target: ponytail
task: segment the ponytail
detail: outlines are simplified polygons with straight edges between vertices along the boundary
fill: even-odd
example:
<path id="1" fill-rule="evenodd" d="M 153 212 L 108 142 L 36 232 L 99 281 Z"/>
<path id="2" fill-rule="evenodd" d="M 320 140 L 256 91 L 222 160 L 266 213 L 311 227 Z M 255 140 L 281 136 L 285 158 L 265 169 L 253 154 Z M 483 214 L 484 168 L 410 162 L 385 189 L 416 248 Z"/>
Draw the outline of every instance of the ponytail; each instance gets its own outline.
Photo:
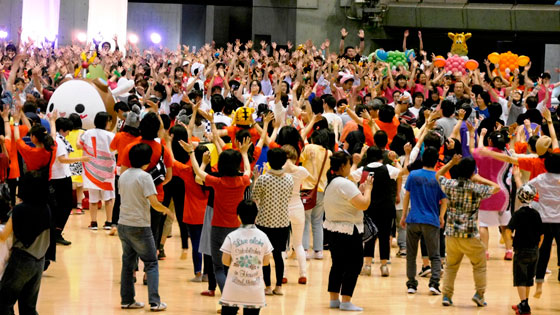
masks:
<path id="1" fill-rule="evenodd" d="M 327 186 L 333 180 L 337 177 L 342 176 L 336 173 L 342 169 L 343 165 L 344 167 L 347 163 L 351 162 L 351 157 L 348 153 L 341 151 L 334 153 L 330 158 L 330 168 L 327 172 Z M 318 175 L 321 176 L 321 174 Z"/>
<path id="2" fill-rule="evenodd" d="M 45 127 L 41 125 L 34 125 L 30 130 L 30 135 L 34 136 L 37 140 L 39 142 L 44 146 L 45 150 L 50 151 L 52 151 L 52 147 L 54 146 L 54 140 L 48 133 Z"/>

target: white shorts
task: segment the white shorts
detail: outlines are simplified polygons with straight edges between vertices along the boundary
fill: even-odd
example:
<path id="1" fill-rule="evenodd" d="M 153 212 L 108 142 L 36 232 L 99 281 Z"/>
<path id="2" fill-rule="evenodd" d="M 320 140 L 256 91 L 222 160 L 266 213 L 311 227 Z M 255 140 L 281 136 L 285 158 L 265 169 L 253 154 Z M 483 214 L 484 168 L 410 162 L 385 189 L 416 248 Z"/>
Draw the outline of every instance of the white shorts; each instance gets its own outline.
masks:
<path id="1" fill-rule="evenodd" d="M 499 212 L 501 211 L 488 211 L 481 210 L 479 213 L 479 227 L 484 227 L 507 226 L 511 218 L 511 212 L 509 211 Z"/>
<path id="2" fill-rule="evenodd" d="M 90 204 L 99 202 L 100 201 L 107 201 L 115 198 L 115 194 L 114 191 L 110 191 L 95 189 L 88 189 L 89 197 L 89 202 Z"/>

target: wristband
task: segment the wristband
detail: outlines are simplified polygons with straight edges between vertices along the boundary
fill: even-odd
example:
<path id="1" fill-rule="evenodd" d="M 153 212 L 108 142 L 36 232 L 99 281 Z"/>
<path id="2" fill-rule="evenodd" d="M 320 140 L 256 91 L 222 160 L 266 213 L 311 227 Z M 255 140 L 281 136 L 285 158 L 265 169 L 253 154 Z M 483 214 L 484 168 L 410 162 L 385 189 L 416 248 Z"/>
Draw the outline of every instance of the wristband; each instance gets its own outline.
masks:
<path id="1" fill-rule="evenodd" d="M 360 41 L 364 41 L 366 39 L 364 38 L 360 38 Z"/>
<path id="2" fill-rule="evenodd" d="M 15 122 L 14 125 L 15 126 L 19 126 L 19 123 Z"/>
<path id="3" fill-rule="evenodd" d="M 341 40 L 345 40 L 345 37 L 341 37 Z"/>
<path id="4" fill-rule="evenodd" d="M 189 155 L 193 153 L 193 151 L 189 152 L 186 153 L 189 154 Z"/>

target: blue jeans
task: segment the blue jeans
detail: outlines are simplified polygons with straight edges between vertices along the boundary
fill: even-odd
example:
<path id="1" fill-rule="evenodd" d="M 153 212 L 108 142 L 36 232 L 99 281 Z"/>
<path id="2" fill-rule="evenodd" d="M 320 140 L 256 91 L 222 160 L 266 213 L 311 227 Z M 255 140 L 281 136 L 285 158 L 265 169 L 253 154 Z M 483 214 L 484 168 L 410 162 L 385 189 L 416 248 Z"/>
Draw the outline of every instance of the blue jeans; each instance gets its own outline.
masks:
<path id="1" fill-rule="evenodd" d="M 14 314 L 13 306 L 18 302 L 19 314 L 26 315 L 33 315 L 37 314 L 36 307 L 41 281 L 45 258 L 39 260 L 22 250 L 14 248 L 11 254 L 2 279 L 0 283 L 0 314 Z"/>
<path id="2" fill-rule="evenodd" d="M 227 235 L 232 232 L 238 228 L 234 228 L 220 227 L 212 226 L 211 231 L 211 252 L 212 260 L 214 268 L 214 272 L 216 281 L 222 293 L 224 287 L 227 274 L 227 267 L 223 265 L 222 260 L 222 253 L 220 249 Z"/>
<path id="3" fill-rule="evenodd" d="M 323 228 L 324 208 L 323 206 L 324 192 L 317 192 L 317 197 L 316 206 L 311 210 L 305 211 L 305 221 L 303 239 L 303 246 L 305 250 L 309 250 L 309 226 L 311 225 L 313 236 L 313 249 L 316 251 L 322 251 L 323 247 Z"/>
<path id="4" fill-rule="evenodd" d="M 202 271 L 202 255 L 199 251 L 199 247 L 202 230 L 203 224 L 195 225 L 185 224 L 188 228 L 188 233 L 191 239 L 192 249 L 192 257 L 194 269 L 195 274 Z"/>
<path id="5" fill-rule="evenodd" d="M 152 232 L 150 227 L 135 227 L 118 224 L 118 234 L 121 241 L 123 252 L 122 258 L 121 281 L 121 288 L 120 290 L 122 305 L 135 303 L 135 292 L 133 280 L 133 273 L 137 265 L 137 259 L 140 258 L 144 263 L 144 271 L 147 275 L 149 302 L 151 304 L 156 304 L 160 303 L 160 297 L 158 292 L 159 280 L 158 262 L 155 244 Z"/>

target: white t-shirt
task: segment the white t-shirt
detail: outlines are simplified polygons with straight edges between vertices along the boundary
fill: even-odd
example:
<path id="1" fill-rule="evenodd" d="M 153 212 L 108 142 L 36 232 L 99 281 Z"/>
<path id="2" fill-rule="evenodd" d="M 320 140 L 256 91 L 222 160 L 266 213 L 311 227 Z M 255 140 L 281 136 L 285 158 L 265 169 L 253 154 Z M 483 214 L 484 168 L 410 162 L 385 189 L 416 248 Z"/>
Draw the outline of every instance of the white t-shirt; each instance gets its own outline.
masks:
<path id="1" fill-rule="evenodd" d="M 0 279 L 2 279 L 3 274 L 8 263 L 8 262 L 10 255 L 10 250 L 12 246 L 13 238 L 12 236 L 9 236 L 7 240 L 3 242 L 0 242 Z M 0 225 L 0 231 L 1 233 L 4 229 L 6 225 Z"/>
<path id="2" fill-rule="evenodd" d="M 353 225 L 363 224 L 363 211 L 359 210 L 351 204 L 351 200 L 361 193 L 355 183 L 343 177 L 337 177 L 330 182 L 325 190 L 324 199 L 325 217 L 327 221 L 336 222 L 350 223 Z"/>
<path id="3" fill-rule="evenodd" d="M 63 156 L 67 156 L 69 153 L 65 143 L 59 138 L 57 133 L 55 140 L 57 144 L 57 148 L 56 157 L 51 170 L 51 179 L 60 179 L 72 176 L 70 169 L 70 164 L 62 163 L 59 162 L 58 157 Z"/>
<path id="4" fill-rule="evenodd" d="M 539 195 L 539 202 L 535 201 L 531 202 L 531 207 L 538 211 L 540 215 L 543 223 L 560 223 L 560 174 L 548 173 L 543 173 L 528 182 L 535 187 Z"/>
<path id="5" fill-rule="evenodd" d="M 390 178 L 395 180 L 397 179 L 400 172 L 401 171 L 397 168 L 389 164 L 386 164 L 386 165 Z M 360 181 L 363 171 L 363 167 L 359 167 L 350 174 L 351 178 L 356 182 Z M 372 162 L 367 165 L 367 167 L 372 168 L 377 168 L 382 166 L 383 164 L 379 162 Z"/>
<path id="6" fill-rule="evenodd" d="M 302 181 L 311 175 L 308 170 L 302 166 L 297 166 L 297 170 L 292 173 L 285 173 L 291 175 L 293 179 L 293 190 L 290 199 L 288 208 L 291 210 L 296 207 L 300 206 L 303 210 L 303 205 L 300 194 L 301 189 L 301 185 Z"/>
<path id="7" fill-rule="evenodd" d="M 249 306 L 253 308 L 261 308 L 265 306 L 265 296 L 264 291 L 265 287 L 263 277 L 262 267 L 264 257 L 272 252 L 273 247 L 265 233 L 257 229 L 255 225 L 242 225 L 241 227 L 227 235 L 220 250 L 224 253 L 231 255 L 231 261 L 220 303 L 223 305 L 235 307 L 242 307 Z"/>
<path id="8" fill-rule="evenodd" d="M 334 131 L 335 122 L 337 123 L 338 133 L 339 136 L 342 132 L 342 130 L 343 126 L 341 117 L 334 113 L 323 113 L 322 116 L 326 118 L 330 129 L 334 132 L 335 130 Z"/>
<path id="9" fill-rule="evenodd" d="M 214 122 L 215 124 L 219 123 L 223 123 L 227 126 L 231 126 L 232 122 L 232 118 L 220 112 L 216 113 L 214 113 Z"/>
<path id="10" fill-rule="evenodd" d="M 267 97 L 262 94 L 258 94 L 254 96 L 253 96 L 250 94 L 244 94 L 243 97 L 243 101 L 244 105 L 249 100 L 247 99 L 252 98 L 251 102 L 248 104 L 248 108 L 249 107 L 255 108 L 256 111 L 258 109 L 258 105 L 263 104 L 263 103 L 268 105 Z"/>
<path id="11" fill-rule="evenodd" d="M 84 155 L 89 155 L 91 158 L 90 162 L 84 163 L 83 187 L 89 189 L 99 189 L 103 190 L 114 191 L 114 180 L 116 164 L 114 156 L 110 149 L 110 144 L 115 135 L 111 132 L 97 128 L 95 129 L 90 129 L 83 133 L 81 137 L 80 142 L 84 149 Z M 104 189 L 99 186 L 93 181 L 89 179 L 89 175 L 98 182 L 104 183 L 105 187 L 111 185 L 112 189 Z"/>

